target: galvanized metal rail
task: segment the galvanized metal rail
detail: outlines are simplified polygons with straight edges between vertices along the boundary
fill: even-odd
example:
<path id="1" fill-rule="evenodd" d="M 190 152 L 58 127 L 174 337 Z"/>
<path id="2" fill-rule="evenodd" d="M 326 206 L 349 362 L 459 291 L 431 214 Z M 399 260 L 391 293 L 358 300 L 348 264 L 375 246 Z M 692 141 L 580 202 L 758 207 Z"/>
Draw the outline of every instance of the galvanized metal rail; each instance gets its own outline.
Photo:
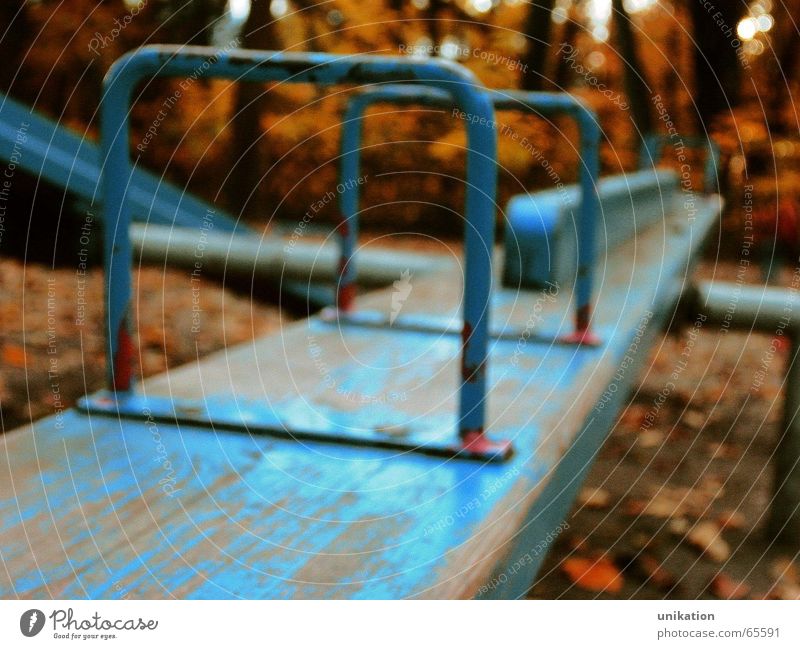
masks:
<path id="1" fill-rule="evenodd" d="M 108 390 L 81 403 L 93 412 L 144 418 L 144 411 L 159 420 L 248 430 L 296 438 L 321 439 L 483 459 L 507 459 L 512 451 L 508 441 L 490 439 L 485 432 L 487 391 L 486 380 L 491 284 L 491 258 L 494 247 L 494 212 L 496 180 L 496 144 L 491 101 L 466 68 L 439 60 L 418 61 L 404 57 L 340 56 L 312 53 L 287 53 L 234 50 L 221 53 L 210 48 L 147 46 L 121 58 L 110 69 L 104 81 L 102 108 L 101 144 L 106 162 L 103 175 L 106 219 L 104 264 L 106 273 Z M 301 418 L 296 425 L 286 423 L 286 417 L 268 407 L 246 422 L 237 411 L 216 412 L 169 402 L 149 401 L 142 395 L 133 394 L 133 348 L 130 315 L 132 245 L 129 232 L 131 217 L 128 190 L 133 169 L 129 152 L 129 114 L 133 88 L 146 78 L 196 73 L 201 68 L 205 76 L 241 80 L 326 85 L 408 81 L 440 89 L 452 96 L 452 103 L 477 119 L 465 123 L 468 141 L 464 241 L 465 282 L 457 427 L 456 440 L 445 431 L 404 439 L 378 433 L 360 434 L 340 425 L 311 425 Z"/>
<path id="2" fill-rule="evenodd" d="M 576 255 L 577 273 L 575 311 L 575 331 L 555 339 L 556 343 L 577 344 L 599 344 L 591 329 L 592 283 L 596 257 L 598 220 L 600 212 L 598 191 L 600 126 L 596 114 L 577 98 L 567 94 L 505 90 L 494 90 L 487 92 L 496 110 L 514 111 L 541 116 L 565 115 L 575 120 L 580 133 L 579 158 L 581 196 Z M 349 100 L 343 121 L 341 140 L 340 183 L 347 188 L 340 196 L 341 221 L 340 230 L 342 276 L 337 294 L 338 313 L 331 313 L 326 316 L 348 324 L 374 324 L 375 316 L 350 313 L 354 296 L 357 267 L 355 252 L 358 238 L 361 189 L 359 182 L 352 182 L 360 177 L 360 171 L 364 113 L 372 105 L 380 103 L 399 105 L 420 105 L 448 109 L 455 107 L 449 94 L 433 88 L 389 85 L 380 85 L 361 93 Z M 467 122 L 479 123 L 483 117 L 463 112 L 458 117 Z M 441 324 L 432 319 L 426 326 L 432 333 L 441 328 Z M 416 320 L 411 326 L 416 330 L 426 327 L 425 321 Z M 392 326 L 400 328 L 404 323 L 397 319 Z M 497 124 L 493 121 L 487 125 L 497 131 Z M 554 342 L 545 336 L 541 342 Z M 507 331 L 506 335 L 516 335 L 520 333 Z M 467 275 L 465 281 L 472 279 Z"/>
<path id="3" fill-rule="evenodd" d="M 198 245 L 203 245 L 203 274 L 219 279 L 243 278 L 257 286 L 263 281 L 278 286 L 291 281 L 303 285 L 304 289 L 336 284 L 340 277 L 340 246 L 331 238 L 318 242 L 309 242 L 271 235 L 263 237 L 247 237 L 232 233 L 163 226 L 133 224 L 130 230 L 135 260 L 148 264 L 194 270 L 196 266 Z M 360 285 L 373 289 L 389 285 L 399 277 L 405 269 L 417 276 L 427 273 L 441 271 L 449 267 L 449 262 L 420 253 L 372 246 L 359 252 L 358 281 Z M 334 302 L 332 293 L 325 305 L 330 305 Z"/>

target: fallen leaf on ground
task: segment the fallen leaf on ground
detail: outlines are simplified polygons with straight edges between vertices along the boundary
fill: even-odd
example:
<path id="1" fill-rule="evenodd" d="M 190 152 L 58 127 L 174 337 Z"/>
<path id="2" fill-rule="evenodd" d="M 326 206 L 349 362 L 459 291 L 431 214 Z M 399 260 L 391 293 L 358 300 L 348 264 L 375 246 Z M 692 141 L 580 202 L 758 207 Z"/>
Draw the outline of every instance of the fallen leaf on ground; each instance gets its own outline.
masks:
<path id="1" fill-rule="evenodd" d="M 626 512 L 630 515 L 645 515 L 664 519 L 679 518 L 687 515 L 697 517 L 703 514 L 713 500 L 723 493 L 721 487 L 715 479 L 701 484 L 699 488 L 683 487 L 671 487 L 665 486 L 657 490 L 648 502 L 644 503 L 636 499 L 628 501 L 626 505 Z"/>
<path id="2" fill-rule="evenodd" d="M 642 448 L 651 448 L 659 446 L 664 442 L 664 435 L 662 432 L 655 430 L 649 430 L 644 432 L 643 432 L 638 436 L 637 441 L 638 445 Z"/>
<path id="3" fill-rule="evenodd" d="M 668 591 L 673 589 L 677 584 L 677 580 L 675 576 L 665 568 L 659 560 L 650 554 L 642 553 L 635 559 L 634 564 L 637 572 L 643 580 L 648 581 L 657 588 L 663 591 Z"/>
<path id="4" fill-rule="evenodd" d="M 710 442 L 707 446 L 709 453 L 713 459 L 739 459 L 741 455 L 741 452 L 739 448 L 731 444 L 718 442 Z"/>
<path id="5" fill-rule="evenodd" d="M 696 431 L 701 430 L 705 424 L 707 419 L 705 414 L 694 410 L 687 410 L 682 417 L 682 423 Z"/>
<path id="6" fill-rule="evenodd" d="M 689 521 L 684 518 L 677 518 L 670 521 L 668 527 L 670 531 L 674 534 L 679 536 L 683 536 L 689 531 L 690 527 Z"/>
<path id="7" fill-rule="evenodd" d="M 631 405 L 621 414 L 619 422 L 620 426 L 630 431 L 638 430 L 644 422 L 646 415 L 648 414 L 649 408 L 642 405 Z"/>
<path id="8" fill-rule="evenodd" d="M 611 498 L 609 492 L 601 488 L 594 489 L 594 488 L 589 487 L 581 490 L 578 499 L 580 505 L 592 509 L 604 509 L 608 507 Z"/>
<path id="9" fill-rule="evenodd" d="M 676 494 L 670 490 L 665 489 L 655 494 L 649 501 L 642 504 L 640 514 L 651 516 L 658 518 L 671 518 L 680 516 L 684 514 L 687 508 L 684 498 L 680 494 Z"/>
<path id="10" fill-rule="evenodd" d="M 631 537 L 631 542 L 633 547 L 640 550 L 649 547 L 655 543 L 656 537 L 642 532 L 634 532 Z"/>
<path id="11" fill-rule="evenodd" d="M 705 403 L 715 403 L 722 399 L 725 394 L 725 389 L 724 385 L 716 384 L 708 386 L 699 397 Z"/>
<path id="12" fill-rule="evenodd" d="M 769 569 L 769 575 L 775 582 L 765 596 L 769 599 L 792 600 L 800 600 L 800 576 L 798 573 L 797 565 L 788 557 L 779 557 L 772 562 Z"/>
<path id="13" fill-rule="evenodd" d="M 703 478 L 697 490 L 705 496 L 708 502 L 720 498 L 724 495 L 724 481 L 719 476 L 706 474 Z"/>
<path id="14" fill-rule="evenodd" d="M 734 510 L 728 510 L 721 513 L 717 520 L 717 522 L 723 530 L 731 529 L 735 530 L 739 530 L 744 528 L 746 524 L 746 518 L 741 512 Z"/>
<path id="15" fill-rule="evenodd" d="M 797 567 L 793 560 L 787 557 L 779 557 L 770 564 L 769 575 L 775 580 L 785 580 L 797 584 L 798 582 L 798 572 Z"/>
<path id="16" fill-rule="evenodd" d="M 716 562 L 723 562 L 729 558 L 730 554 L 730 548 L 728 544 L 721 536 L 721 529 L 716 523 L 709 521 L 701 521 L 690 530 L 685 537 L 689 544 L 699 550 L 706 556 Z"/>
<path id="17" fill-rule="evenodd" d="M 766 595 L 766 599 L 791 600 L 800 600 L 800 587 L 785 580 L 782 580 L 773 585 Z"/>
<path id="18" fill-rule="evenodd" d="M 663 490 L 655 495 L 650 501 L 645 504 L 643 509 L 642 514 L 659 518 L 672 518 L 682 515 L 686 509 L 686 503 L 682 501 L 682 497 L 674 495 L 671 491 Z"/>
<path id="19" fill-rule="evenodd" d="M 581 557 L 572 557 L 561 563 L 561 569 L 574 584 L 586 590 L 594 592 L 607 592 L 613 594 L 620 593 L 624 583 L 624 578 L 614 564 L 607 558 L 592 559 Z"/>
<path id="20" fill-rule="evenodd" d="M 721 599 L 743 599 L 747 597 L 752 589 L 744 582 L 740 582 L 733 579 L 725 573 L 719 573 L 712 581 L 710 585 L 710 590 L 713 595 Z"/>
<path id="21" fill-rule="evenodd" d="M 632 516 L 638 516 L 642 514 L 647 506 L 647 502 L 639 499 L 628 499 L 625 503 L 624 510 L 627 515 Z"/>
<path id="22" fill-rule="evenodd" d="M 18 345 L 8 344 L 3 347 L 2 354 L 3 363 L 16 368 L 21 368 L 26 366 L 26 353 L 24 348 Z"/>

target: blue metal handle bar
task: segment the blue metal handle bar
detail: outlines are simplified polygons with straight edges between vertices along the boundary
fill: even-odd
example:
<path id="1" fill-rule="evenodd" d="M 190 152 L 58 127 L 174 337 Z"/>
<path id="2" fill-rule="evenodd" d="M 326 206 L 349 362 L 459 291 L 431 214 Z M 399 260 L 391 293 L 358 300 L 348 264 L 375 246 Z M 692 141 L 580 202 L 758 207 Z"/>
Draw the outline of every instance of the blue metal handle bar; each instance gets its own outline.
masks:
<path id="1" fill-rule="evenodd" d="M 706 149 L 707 153 L 704 164 L 703 187 L 704 191 L 711 192 L 718 184 L 718 171 L 720 156 L 720 147 L 713 139 L 699 136 L 687 136 L 652 133 L 645 136 L 640 152 L 639 161 L 639 169 L 645 169 L 648 165 L 657 163 L 663 153 L 664 146 L 668 143 L 672 143 L 676 147 L 683 146 L 694 149 Z"/>
<path id="2" fill-rule="evenodd" d="M 566 114 L 576 120 L 580 133 L 580 150 L 581 160 L 580 181 L 582 198 L 579 219 L 575 330 L 574 335 L 564 338 L 569 342 L 595 342 L 590 329 L 593 277 L 596 254 L 596 230 L 600 212 L 600 201 L 598 193 L 600 125 L 596 114 L 578 99 L 569 94 L 519 91 L 515 90 L 493 91 L 488 92 L 495 109 L 523 111 L 540 115 Z M 350 99 L 345 113 L 342 134 L 340 169 L 340 182 L 346 189 L 340 196 L 341 223 L 340 236 L 343 274 L 340 286 L 338 306 L 346 311 L 351 305 L 356 278 L 354 252 L 357 244 L 360 185 L 353 181 L 359 177 L 364 112 L 371 104 L 388 103 L 399 105 L 415 104 L 448 109 L 453 108 L 453 102 L 449 95 L 434 88 L 417 86 L 382 85 L 362 92 Z M 481 117 L 469 114 L 464 117 L 468 127 Z"/>
<path id="3" fill-rule="evenodd" d="M 484 125 L 493 119 L 494 114 L 491 102 L 475 76 L 460 65 L 437 59 L 421 61 L 408 58 L 367 55 L 334 55 L 319 53 L 290 53 L 244 50 L 218 51 L 212 47 L 145 46 L 123 56 L 112 65 L 104 80 L 104 92 L 101 109 L 101 144 L 104 157 L 105 264 L 107 323 L 107 382 L 112 393 L 129 391 L 132 386 L 132 343 L 130 315 L 132 249 L 128 231 L 131 218 L 127 195 L 132 169 L 129 153 L 129 116 L 133 89 L 142 80 L 149 77 L 190 75 L 260 82 L 309 83 L 323 85 L 375 83 L 380 81 L 411 82 L 446 90 L 460 109 L 481 117 Z M 484 443 L 483 430 L 485 418 L 487 355 L 496 182 L 496 142 L 491 129 L 476 122 L 467 127 L 468 145 L 465 244 L 465 263 L 470 289 L 464 293 L 464 339 L 461 356 L 464 375 L 459 394 L 459 433 L 465 445 L 475 442 L 475 448 Z"/>

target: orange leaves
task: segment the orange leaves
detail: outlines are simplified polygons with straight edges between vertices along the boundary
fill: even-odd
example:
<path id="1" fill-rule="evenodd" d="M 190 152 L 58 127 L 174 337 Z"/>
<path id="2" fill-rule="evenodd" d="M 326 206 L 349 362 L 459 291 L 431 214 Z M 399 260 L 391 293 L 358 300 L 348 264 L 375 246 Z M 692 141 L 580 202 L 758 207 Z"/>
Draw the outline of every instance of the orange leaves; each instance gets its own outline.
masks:
<path id="1" fill-rule="evenodd" d="M 741 530 L 745 528 L 747 524 L 747 521 L 745 517 L 741 512 L 734 510 L 726 510 L 721 513 L 717 519 L 717 522 L 722 530 Z"/>
<path id="2" fill-rule="evenodd" d="M 24 347 L 13 344 L 6 344 L 2 349 L 2 364 L 17 368 L 23 368 L 27 366 L 27 359 Z"/>
<path id="3" fill-rule="evenodd" d="M 9 430 L 26 421 L 52 414 L 57 402 L 69 407 L 78 396 L 102 387 L 104 378 L 104 337 L 101 271 L 92 269 L 85 285 L 85 309 L 82 313 L 83 325 L 76 324 L 77 279 L 74 268 L 55 269 L 5 259 L 0 261 L 0 311 L 3 335 L 0 341 L 0 391 L 5 428 Z M 277 310 L 226 290 L 209 279 L 201 285 L 202 333 L 192 334 L 192 291 L 185 272 L 142 267 L 134 275 L 134 329 L 137 345 L 135 361 L 148 376 L 197 359 L 198 351 L 202 355 L 276 329 L 282 320 L 292 318 Z M 50 286 L 55 286 L 56 302 L 49 300 Z"/>
<path id="4" fill-rule="evenodd" d="M 774 580 L 769 592 L 765 595 L 769 599 L 796 600 L 800 599 L 800 577 L 796 564 L 790 559 L 786 557 L 780 557 L 773 561 L 769 569 L 769 575 Z"/>
<path id="5" fill-rule="evenodd" d="M 574 584 L 585 590 L 596 592 L 602 592 L 616 594 L 620 592 L 624 584 L 624 578 L 612 561 L 604 557 L 596 559 L 581 557 L 572 557 L 565 560 L 561 565 L 561 569 Z"/>
<path id="6" fill-rule="evenodd" d="M 668 592 L 677 586 L 678 581 L 674 575 L 666 569 L 658 559 L 651 555 L 646 553 L 642 553 L 635 558 L 635 566 L 641 577 L 650 582 L 661 591 Z"/>
<path id="7" fill-rule="evenodd" d="M 722 496 L 724 492 L 718 479 L 710 475 L 704 478 L 698 485 L 693 487 L 675 486 L 664 486 L 653 489 L 653 495 L 649 500 L 631 499 L 626 503 L 626 513 L 633 516 L 642 515 L 665 519 L 676 519 L 689 515 L 693 517 L 698 517 L 705 514 L 713 502 Z"/>
<path id="8" fill-rule="evenodd" d="M 611 495 L 607 490 L 600 488 L 594 488 L 588 487 L 582 489 L 578 497 L 578 503 L 583 507 L 600 510 L 607 509 L 611 501 Z"/>
<path id="9" fill-rule="evenodd" d="M 712 594 L 721 599 L 745 599 L 749 594 L 751 589 L 746 583 L 737 581 L 733 579 L 724 573 L 719 573 L 713 580 L 710 586 L 710 590 Z"/>
<path id="10" fill-rule="evenodd" d="M 724 562 L 729 558 L 731 553 L 729 544 L 722 537 L 722 531 L 716 523 L 709 521 L 702 521 L 690 529 L 686 536 L 687 542 L 713 561 L 720 563 Z"/>

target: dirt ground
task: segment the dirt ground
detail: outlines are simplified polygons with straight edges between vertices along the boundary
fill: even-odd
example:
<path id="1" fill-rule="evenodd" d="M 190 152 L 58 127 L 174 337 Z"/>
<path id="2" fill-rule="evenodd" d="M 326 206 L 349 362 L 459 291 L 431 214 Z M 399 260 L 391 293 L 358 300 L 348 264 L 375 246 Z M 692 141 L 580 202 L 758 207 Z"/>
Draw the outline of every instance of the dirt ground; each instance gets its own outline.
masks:
<path id="1" fill-rule="evenodd" d="M 638 388 L 599 454 L 579 500 L 567 520 L 569 526 L 556 541 L 529 596 L 536 598 L 594 598 L 797 597 L 800 587 L 794 566 L 770 548 L 764 529 L 770 496 L 771 462 L 782 409 L 781 386 L 786 349 L 776 351 L 765 380 L 758 386 L 754 378 L 772 343 L 772 336 L 730 331 L 708 326 L 697 334 L 691 360 L 660 407 L 653 425 L 645 425 L 686 342 L 686 333 L 666 336 L 652 351 Z M 102 275 L 100 271 L 55 270 L 7 259 L 0 262 L 0 411 L 5 431 L 72 405 L 77 397 L 103 386 Z M 137 362 L 147 376 L 217 350 L 275 330 L 292 316 L 207 282 L 199 286 L 201 315 L 192 312 L 193 288 L 187 272 L 144 267 L 136 274 L 137 328 L 142 352 Z M 734 280 L 735 266 L 702 264 L 699 275 Z"/>
<path id="2" fill-rule="evenodd" d="M 1 259 L 0 264 L 0 410 L 2 429 L 6 431 L 73 405 L 78 397 L 104 387 L 103 278 L 101 270 L 53 269 L 12 259 Z M 150 376 L 191 361 L 224 347 L 246 341 L 279 328 L 282 320 L 291 318 L 276 307 L 264 304 L 221 288 L 213 282 L 192 282 L 188 271 L 142 268 L 134 271 L 135 330 L 138 337 L 137 375 Z"/>

